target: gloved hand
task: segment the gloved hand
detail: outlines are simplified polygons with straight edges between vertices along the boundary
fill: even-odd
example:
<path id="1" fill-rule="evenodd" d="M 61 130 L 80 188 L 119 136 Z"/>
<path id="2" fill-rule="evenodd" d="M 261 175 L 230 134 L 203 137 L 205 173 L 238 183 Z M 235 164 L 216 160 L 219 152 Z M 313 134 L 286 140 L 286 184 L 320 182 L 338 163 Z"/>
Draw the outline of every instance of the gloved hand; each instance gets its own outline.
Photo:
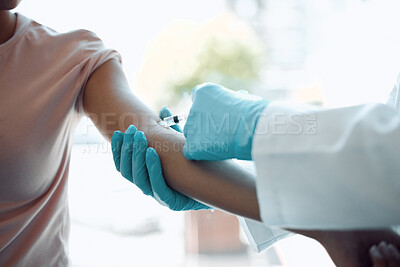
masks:
<path id="1" fill-rule="evenodd" d="M 234 158 L 245 160 L 252 160 L 251 151 L 253 137 L 259 116 L 267 105 L 267 101 L 244 92 L 236 92 L 215 84 L 202 84 L 197 86 L 193 89 L 192 96 L 193 104 L 190 110 L 184 129 L 184 133 L 186 141 L 182 151 L 188 160 L 208 160 L 210 161 Z"/>
<path id="2" fill-rule="evenodd" d="M 135 126 L 131 124 L 124 134 L 120 131 L 115 131 L 111 139 L 113 157 L 116 168 L 125 178 L 133 183 L 141 189 L 144 194 L 152 196 L 161 204 L 168 207 L 172 210 L 180 211 L 185 210 L 190 210 L 209 209 L 211 208 L 197 201 L 171 189 L 167 185 L 163 176 L 162 171 L 161 163 L 156 151 L 152 148 L 147 148 L 147 141 L 143 132 L 137 130 Z M 163 107 L 160 112 L 161 119 L 172 115 L 167 107 Z M 183 132 L 177 124 L 171 127 L 179 132 Z"/>

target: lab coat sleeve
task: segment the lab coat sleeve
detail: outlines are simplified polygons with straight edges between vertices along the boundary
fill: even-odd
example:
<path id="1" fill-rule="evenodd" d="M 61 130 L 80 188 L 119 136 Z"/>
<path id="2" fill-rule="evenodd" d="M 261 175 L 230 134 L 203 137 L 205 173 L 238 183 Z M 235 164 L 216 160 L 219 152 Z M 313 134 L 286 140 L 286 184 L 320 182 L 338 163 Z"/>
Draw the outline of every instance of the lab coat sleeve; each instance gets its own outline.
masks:
<path id="1" fill-rule="evenodd" d="M 263 224 L 263 223 L 246 218 L 242 217 L 237 217 L 247 238 L 252 248 L 257 252 L 262 252 L 268 249 L 274 245 L 279 241 L 294 234 L 290 232 L 277 227 L 270 227 Z"/>
<path id="2" fill-rule="evenodd" d="M 376 103 L 333 109 L 321 109 L 311 106 L 277 102 L 269 104 L 260 117 L 254 138 L 252 151 L 257 173 L 257 191 L 262 221 L 267 225 L 287 228 L 310 229 L 344 229 L 384 227 L 400 223 L 400 120 L 398 110 L 398 85 L 397 83 L 387 104 Z"/>

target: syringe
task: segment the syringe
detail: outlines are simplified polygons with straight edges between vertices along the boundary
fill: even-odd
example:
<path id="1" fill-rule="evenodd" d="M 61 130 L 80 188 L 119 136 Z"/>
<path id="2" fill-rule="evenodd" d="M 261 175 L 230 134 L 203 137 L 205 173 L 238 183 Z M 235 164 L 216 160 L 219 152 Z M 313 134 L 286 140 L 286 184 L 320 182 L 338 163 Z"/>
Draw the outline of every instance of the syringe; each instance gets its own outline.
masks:
<path id="1" fill-rule="evenodd" d="M 159 122 L 159 125 L 166 127 L 169 127 L 177 124 L 185 120 L 186 120 L 187 116 L 188 115 L 184 115 L 180 114 L 181 115 L 175 115 L 164 118 L 163 121 Z"/>

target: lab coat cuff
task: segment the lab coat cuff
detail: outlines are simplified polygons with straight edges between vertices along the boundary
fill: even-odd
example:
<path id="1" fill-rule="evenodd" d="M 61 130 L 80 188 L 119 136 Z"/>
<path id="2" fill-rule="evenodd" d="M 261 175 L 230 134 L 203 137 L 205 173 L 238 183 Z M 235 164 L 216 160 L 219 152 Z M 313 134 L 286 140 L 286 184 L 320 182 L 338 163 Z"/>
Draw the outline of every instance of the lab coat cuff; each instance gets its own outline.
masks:
<path id="1" fill-rule="evenodd" d="M 268 178 L 268 173 L 264 173 L 261 169 L 256 166 L 262 166 L 264 157 L 263 156 L 268 149 L 265 138 L 270 132 L 269 125 L 271 124 L 269 115 L 271 112 L 275 113 L 277 108 L 279 109 L 279 105 L 273 101 L 264 109 L 259 118 L 258 121 L 253 139 L 252 148 L 252 157 L 256 167 L 256 186 L 261 218 L 264 223 L 271 226 L 278 226 L 284 224 L 284 220 L 279 199 L 279 193 L 275 189 L 273 180 Z"/>
<path id="2" fill-rule="evenodd" d="M 284 239 L 293 235 L 294 234 L 290 232 L 276 227 L 271 227 L 267 226 L 260 222 L 245 218 L 241 217 L 237 217 L 247 238 L 250 244 L 254 251 L 260 253 L 267 250 L 276 244 L 280 240 Z"/>
<path id="3" fill-rule="evenodd" d="M 257 176 L 256 181 L 257 189 L 257 193 L 260 209 L 260 215 L 263 222 L 270 226 L 284 227 L 288 225 L 285 216 L 286 212 L 285 207 L 280 190 L 281 180 L 284 176 L 289 166 L 282 163 L 278 166 L 271 165 L 271 160 L 278 156 L 288 147 L 303 145 L 293 141 L 293 137 L 300 137 L 306 134 L 313 134 L 303 131 L 315 130 L 315 127 L 308 127 L 310 122 L 316 123 L 316 117 L 315 112 L 321 108 L 292 102 L 280 102 L 276 101 L 268 104 L 261 114 L 257 124 L 252 146 L 252 157 L 255 163 Z"/>

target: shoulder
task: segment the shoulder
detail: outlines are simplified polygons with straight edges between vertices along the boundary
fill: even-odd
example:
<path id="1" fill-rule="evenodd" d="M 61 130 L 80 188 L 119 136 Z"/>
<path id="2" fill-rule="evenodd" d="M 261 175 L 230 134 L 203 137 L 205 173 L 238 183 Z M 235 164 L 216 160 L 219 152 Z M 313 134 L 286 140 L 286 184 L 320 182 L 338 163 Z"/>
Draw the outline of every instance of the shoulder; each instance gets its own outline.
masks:
<path id="1" fill-rule="evenodd" d="M 85 54 L 85 51 L 92 52 L 106 49 L 105 48 L 103 42 L 95 33 L 88 30 L 81 29 L 65 32 L 59 32 L 47 26 L 41 24 L 33 20 L 28 19 L 29 21 L 24 40 L 24 43 L 34 49 L 36 48 L 41 50 L 46 49 L 49 53 L 54 52 L 65 54 L 66 53 L 72 53 Z"/>
<path id="2" fill-rule="evenodd" d="M 88 30 L 80 29 L 76 30 L 61 34 L 60 33 L 60 38 L 66 39 L 78 44 L 82 46 L 82 47 L 89 46 L 96 47 L 94 46 L 100 47 L 104 47 L 104 45 L 101 39 L 93 32 Z"/>
<path id="3" fill-rule="evenodd" d="M 106 48 L 100 38 L 93 32 L 81 29 L 67 32 L 59 32 L 47 26 L 41 24 L 35 21 L 21 16 L 25 24 L 25 28 L 22 40 L 18 41 L 19 49 L 16 49 L 16 56 L 23 57 L 23 61 L 29 59 L 30 64 L 37 68 L 39 64 L 41 68 L 55 70 L 66 70 L 59 73 L 64 73 L 74 69 L 79 70 L 79 75 L 85 77 L 89 75 L 98 67 L 105 62 L 112 58 L 122 61 L 118 52 L 114 50 Z"/>

